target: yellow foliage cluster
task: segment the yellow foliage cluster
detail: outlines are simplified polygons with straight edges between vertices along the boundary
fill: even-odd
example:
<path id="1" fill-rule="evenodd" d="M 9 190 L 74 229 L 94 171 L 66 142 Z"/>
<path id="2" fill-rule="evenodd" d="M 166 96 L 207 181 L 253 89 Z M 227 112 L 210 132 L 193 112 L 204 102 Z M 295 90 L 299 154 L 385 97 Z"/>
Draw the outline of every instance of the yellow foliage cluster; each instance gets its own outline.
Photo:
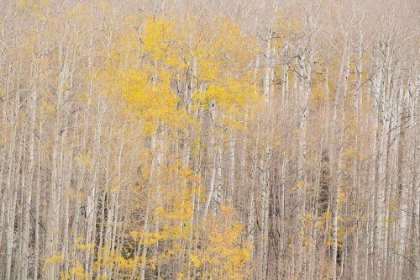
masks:
<path id="1" fill-rule="evenodd" d="M 224 116 L 229 117 L 229 124 L 244 117 L 244 108 L 248 103 L 256 101 L 259 97 L 258 88 L 252 80 L 253 71 L 248 67 L 249 59 L 257 50 L 251 46 L 257 45 L 242 35 L 239 29 L 235 24 L 224 18 L 217 18 L 218 25 L 210 27 L 202 23 L 199 19 L 192 16 L 185 20 L 159 17 L 150 15 L 143 21 L 142 33 L 138 34 L 131 27 L 119 36 L 119 44 L 114 46 L 108 58 L 108 64 L 99 72 L 104 82 L 104 91 L 110 97 L 119 99 L 121 103 L 121 114 L 134 114 L 142 120 L 144 132 L 149 135 L 153 134 L 164 122 L 175 128 L 187 123 L 192 124 L 195 120 L 191 110 L 196 112 L 203 108 L 207 110 L 210 104 L 214 104 L 223 110 Z M 181 91 L 177 86 L 189 87 Z M 185 94 L 186 89 L 191 93 Z"/>
<path id="2" fill-rule="evenodd" d="M 243 234 L 243 227 L 236 219 L 236 213 L 232 207 L 227 206 L 222 208 L 220 213 L 216 216 L 208 216 L 197 233 L 201 244 L 200 249 L 195 253 L 190 256 L 191 261 L 196 269 L 201 272 L 200 277 L 204 279 L 233 279 L 237 280 L 249 277 L 248 265 L 250 264 L 251 252 L 251 245 L 244 241 L 240 242 L 240 238 Z"/>

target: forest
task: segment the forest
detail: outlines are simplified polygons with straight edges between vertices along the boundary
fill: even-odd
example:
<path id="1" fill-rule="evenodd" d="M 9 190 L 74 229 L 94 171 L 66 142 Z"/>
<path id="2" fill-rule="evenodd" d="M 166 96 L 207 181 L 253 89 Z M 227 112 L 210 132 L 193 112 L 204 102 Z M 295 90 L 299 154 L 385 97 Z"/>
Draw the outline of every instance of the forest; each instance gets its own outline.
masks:
<path id="1" fill-rule="evenodd" d="M 415 0 L 58 0 L 0 0 L 0 279 L 133 279 L 262 280 L 343 279 L 420 279 L 420 2 Z"/>

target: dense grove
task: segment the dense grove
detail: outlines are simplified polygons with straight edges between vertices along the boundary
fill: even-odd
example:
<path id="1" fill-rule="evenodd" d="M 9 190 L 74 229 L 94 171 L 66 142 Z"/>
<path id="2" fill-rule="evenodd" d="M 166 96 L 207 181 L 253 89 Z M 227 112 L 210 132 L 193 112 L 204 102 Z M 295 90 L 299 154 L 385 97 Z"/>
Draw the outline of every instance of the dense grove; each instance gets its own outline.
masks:
<path id="1" fill-rule="evenodd" d="M 413 0 L 246 0 L 137 0 L 67 0 L 0 0 L 0 279 L 350 279 L 420 279 L 420 2 Z"/>

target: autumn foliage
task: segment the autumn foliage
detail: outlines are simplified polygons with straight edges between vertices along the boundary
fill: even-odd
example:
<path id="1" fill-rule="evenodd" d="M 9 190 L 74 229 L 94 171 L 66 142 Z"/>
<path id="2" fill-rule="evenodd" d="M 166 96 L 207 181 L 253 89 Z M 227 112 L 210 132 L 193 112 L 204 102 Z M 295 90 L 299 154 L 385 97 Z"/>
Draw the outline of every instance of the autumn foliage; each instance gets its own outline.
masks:
<path id="1" fill-rule="evenodd" d="M 21 0 L 0 2 L 0 274 L 0 279 L 310 279 L 420 279 L 419 166 L 419 34 L 420 7 L 416 1 L 303 0 L 299 1 L 206 1 Z"/>

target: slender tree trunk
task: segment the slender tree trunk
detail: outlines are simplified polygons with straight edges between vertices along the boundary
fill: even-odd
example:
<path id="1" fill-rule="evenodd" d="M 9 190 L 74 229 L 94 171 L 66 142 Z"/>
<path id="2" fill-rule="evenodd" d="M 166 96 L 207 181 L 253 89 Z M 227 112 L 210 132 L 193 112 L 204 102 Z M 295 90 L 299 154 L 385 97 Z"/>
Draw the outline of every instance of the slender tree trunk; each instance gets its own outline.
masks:
<path id="1" fill-rule="evenodd" d="M 6 279 L 11 279 L 12 275 L 13 251 L 13 247 L 15 236 L 15 219 L 16 211 L 17 191 L 14 182 L 18 183 L 18 175 L 15 171 L 16 159 L 20 160 L 21 158 L 15 154 L 17 149 L 16 145 L 19 140 L 17 136 L 18 126 L 19 121 L 18 120 L 20 114 L 19 110 L 20 98 L 20 90 L 14 94 L 16 94 L 13 106 L 14 107 L 13 118 L 14 119 L 13 123 L 11 139 L 8 158 L 9 160 L 8 173 L 6 181 L 6 185 L 5 190 L 6 198 L 8 202 L 6 218 L 6 266 L 5 273 Z"/>

